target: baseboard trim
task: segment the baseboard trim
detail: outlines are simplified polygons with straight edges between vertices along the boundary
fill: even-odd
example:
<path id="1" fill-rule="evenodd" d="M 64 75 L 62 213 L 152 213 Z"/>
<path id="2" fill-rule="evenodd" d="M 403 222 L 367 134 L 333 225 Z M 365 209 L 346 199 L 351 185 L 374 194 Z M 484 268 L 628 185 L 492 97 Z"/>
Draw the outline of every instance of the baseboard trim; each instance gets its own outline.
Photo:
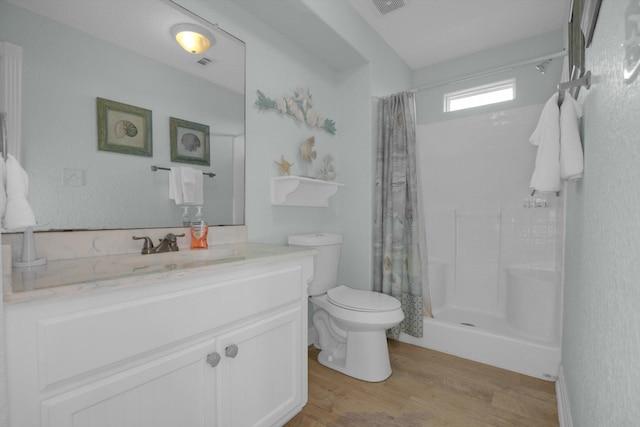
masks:
<path id="1" fill-rule="evenodd" d="M 308 346 L 312 345 L 317 341 L 318 337 L 317 331 L 315 327 L 313 326 L 311 326 L 308 330 Z"/>
<path id="2" fill-rule="evenodd" d="M 563 369 L 562 365 L 560 365 L 559 370 L 558 380 L 555 385 L 556 387 L 556 392 L 558 409 L 559 427 L 573 427 L 570 405 L 566 381 L 564 376 Z"/>

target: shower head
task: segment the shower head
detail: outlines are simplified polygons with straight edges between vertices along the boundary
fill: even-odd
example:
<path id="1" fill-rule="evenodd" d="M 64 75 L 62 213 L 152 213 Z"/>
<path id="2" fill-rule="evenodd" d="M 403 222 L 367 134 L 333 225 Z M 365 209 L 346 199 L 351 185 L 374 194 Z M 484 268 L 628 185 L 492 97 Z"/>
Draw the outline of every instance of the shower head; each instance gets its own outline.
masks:
<path id="1" fill-rule="evenodd" d="M 553 59 L 549 59 L 545 61 L 537 65 L 536 64 L 536 68 L 541 74 L 545 74 L 547 64 L 551 62 L 552 60 Z"/>

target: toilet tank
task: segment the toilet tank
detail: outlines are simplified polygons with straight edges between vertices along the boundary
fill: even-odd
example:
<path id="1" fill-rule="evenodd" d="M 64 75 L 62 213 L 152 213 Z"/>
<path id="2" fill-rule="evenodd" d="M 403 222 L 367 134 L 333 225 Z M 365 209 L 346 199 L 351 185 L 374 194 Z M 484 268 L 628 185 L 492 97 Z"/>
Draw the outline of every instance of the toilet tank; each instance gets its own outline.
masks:
<path id="1" fill-rule="evenodd" d="M 330 289 L 337 286 L 337 275 L 339 258 L 342 239 L 342 235 L 323 233 L 316 234 L 294 235 L 289 237 L 288 242 L 289 246 L 301 246 L 314 248 L 318 250 L 319 254 L 314 255 L 314 276 L 308 288 L 308 295 L 312 296 L 324 294 Z"/>

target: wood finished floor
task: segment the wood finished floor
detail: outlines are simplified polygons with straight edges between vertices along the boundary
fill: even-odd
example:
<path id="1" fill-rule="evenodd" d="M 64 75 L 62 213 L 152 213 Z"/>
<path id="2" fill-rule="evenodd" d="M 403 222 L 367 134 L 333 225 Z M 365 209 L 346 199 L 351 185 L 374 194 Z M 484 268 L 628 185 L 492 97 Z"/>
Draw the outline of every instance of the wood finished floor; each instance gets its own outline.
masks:
<path id="1" fill-rule="evenodd" d="M 554 383 L 534 378 L 396 341 L 388 341 L 393 372 L 390 378 L 380 383 L 369 383 L 357 380 L 320 365 L 316 360 L 318 352 L 313 346 L 309 350 L 309 400 L 303 411 L 286 424 L 287 427 L 311 427 L 328 426 L 353 427 L 360 426 L 375 427 L 400 426 L 404 427 L 433 426 L 487 427 L 520 426 L 552 427 L 559 425 Z"/>

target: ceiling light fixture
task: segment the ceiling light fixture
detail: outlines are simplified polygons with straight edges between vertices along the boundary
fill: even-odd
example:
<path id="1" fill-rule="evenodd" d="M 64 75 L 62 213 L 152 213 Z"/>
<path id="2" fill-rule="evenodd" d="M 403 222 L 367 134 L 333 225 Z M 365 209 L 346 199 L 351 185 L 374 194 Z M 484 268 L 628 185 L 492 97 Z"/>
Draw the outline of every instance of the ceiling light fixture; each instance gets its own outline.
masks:
<path id="1" fill-rule="evenodd" d="M 192 24 L 177 24 L 171 28 L 171 34 L 184 50 L 193 54 L 201 54 L 208 50 L 215 42 L 214 36 L 208 31 L 202 27 Z"/>

